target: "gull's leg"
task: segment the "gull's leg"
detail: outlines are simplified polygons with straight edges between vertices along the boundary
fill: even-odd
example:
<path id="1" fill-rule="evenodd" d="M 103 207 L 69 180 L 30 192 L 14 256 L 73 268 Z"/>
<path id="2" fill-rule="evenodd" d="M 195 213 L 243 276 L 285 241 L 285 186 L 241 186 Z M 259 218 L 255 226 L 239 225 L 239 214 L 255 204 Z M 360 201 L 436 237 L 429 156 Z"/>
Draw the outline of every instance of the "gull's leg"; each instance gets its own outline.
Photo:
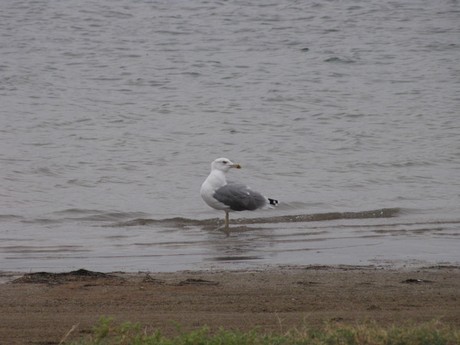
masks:
<path id="1" fill-rule="evenodd" d="M 227 211 L 225 211 L 225 230 L 228 230 L 229 228 L 229 212 Z"/>
<path id="2" fill-rule="evenodd" d="M 225 211 L 224 225 L 218 227 L 216 230 L 223 230 L 224 232 L 228 232 L 229 228 L 229 212 L 227 211 Z"/>

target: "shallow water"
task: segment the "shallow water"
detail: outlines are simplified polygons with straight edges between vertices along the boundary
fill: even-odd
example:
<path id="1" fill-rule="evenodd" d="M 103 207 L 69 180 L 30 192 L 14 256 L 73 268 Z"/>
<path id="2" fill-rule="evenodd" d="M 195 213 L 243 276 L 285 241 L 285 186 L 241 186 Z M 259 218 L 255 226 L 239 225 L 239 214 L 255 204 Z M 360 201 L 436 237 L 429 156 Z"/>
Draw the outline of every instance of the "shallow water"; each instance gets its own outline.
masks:
<path id="1" fill-rule="evenodd" d="M 0 261 L 2 270 L 64 270 L 82 267 L 103 270 L 162 270 L 259 267 L 276 264 L 363 264 L 390 265 L 459 263 L 460 167 L 460 43 L 460 4 L 455 1 L 406 1 L 402 3 L 347 1 L 309 2 L 283 1 L 249 4 L 244 2 L 146 1 L 51 2 L 38 0 L 0 3 L 0 97 L 1 101 L 0 156 L 2 187 L 0 194 Z M 198 193 L 212 160 L 223 155 L 244 165 L 241 171 L 231 171 L 231 176 L 282 202 L 276 210 L 232 214 L 233 230 L 229 235 L 217 230 L 224 215 L 205 206 Z"/>

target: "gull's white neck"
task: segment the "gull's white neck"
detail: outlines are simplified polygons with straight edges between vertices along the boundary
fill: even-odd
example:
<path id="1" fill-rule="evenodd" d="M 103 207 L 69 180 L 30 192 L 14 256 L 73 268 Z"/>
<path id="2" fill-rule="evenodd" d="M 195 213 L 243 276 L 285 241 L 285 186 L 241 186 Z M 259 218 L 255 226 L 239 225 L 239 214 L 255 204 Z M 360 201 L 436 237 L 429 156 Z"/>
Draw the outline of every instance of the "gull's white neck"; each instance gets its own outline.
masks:
<path id="1" fill-rule="evenodd" d="M 226 176 L 224 172 L 220 170 L 214 169 L 213 169 L 203 184 L 204 186 L 205 184 L 213 190 L 215 190 L 227 184 L 226 180 Z"/>

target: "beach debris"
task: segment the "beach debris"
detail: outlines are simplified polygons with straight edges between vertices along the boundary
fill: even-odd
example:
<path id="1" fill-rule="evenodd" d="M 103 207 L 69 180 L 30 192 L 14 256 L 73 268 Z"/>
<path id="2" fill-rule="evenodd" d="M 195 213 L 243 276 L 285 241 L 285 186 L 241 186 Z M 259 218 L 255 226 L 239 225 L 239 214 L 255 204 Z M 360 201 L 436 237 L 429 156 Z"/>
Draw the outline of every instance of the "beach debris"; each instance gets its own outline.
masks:
<path id="1" fill-rule="evenodd" d="M 149 274 L 147 273 L 145 277 L 143 278 L 142 282 L 145 283 L 156 284 L 160 285 L 164 285 L 165 283 L 165 281 L 160 279 L 154 278 Z"/>
<path id="2" fill-rule="evenodd" d="M 97 279 L 118 278 L 112 275 L 99 272 L 90 271 L 85 269 L 81 269 L 73 271 L 59 273 L 41 272 L 29 273 L 19 278 L 12 281 L 12 283 L 21 283 L 44 284 L 48 284 L 52 285 L 61 284 L 66 282 L 85 281 Z"/>
<path id="3" fill-rule="evenodd" d="M 219 285 L 219 282 L 193 278 L 188 278 L 188 279 L 181 281 L 177 284 L 178 286 L 191 285 Z"/>
<path id="4" fill-rule="evenodd" d="M 401 283 L 408 284 L 416 284 L 429 283 L 433 283 L 433 281 L 421 279 L 414 278 L 411 278 L 401 281 Z"/>

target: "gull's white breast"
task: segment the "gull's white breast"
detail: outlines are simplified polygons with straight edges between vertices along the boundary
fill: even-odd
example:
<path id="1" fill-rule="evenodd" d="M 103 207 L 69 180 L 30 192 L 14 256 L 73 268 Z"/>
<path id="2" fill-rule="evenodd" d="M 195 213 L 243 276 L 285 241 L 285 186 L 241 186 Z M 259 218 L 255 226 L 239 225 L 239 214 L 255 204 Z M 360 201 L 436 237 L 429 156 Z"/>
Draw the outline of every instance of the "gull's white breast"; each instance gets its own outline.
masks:
<path id="1" fill-rule="evenodd" d="M 206 203 L 211 207 L 220 210 L 228 210 L 229 206 L 225 205 L 214 198 L 214 192 L 219 188 L 227 184 L 224 173 L 218 170 L 213 170 L 207 178 L 202 184 L 200 192 L 201 196 Z"/>

